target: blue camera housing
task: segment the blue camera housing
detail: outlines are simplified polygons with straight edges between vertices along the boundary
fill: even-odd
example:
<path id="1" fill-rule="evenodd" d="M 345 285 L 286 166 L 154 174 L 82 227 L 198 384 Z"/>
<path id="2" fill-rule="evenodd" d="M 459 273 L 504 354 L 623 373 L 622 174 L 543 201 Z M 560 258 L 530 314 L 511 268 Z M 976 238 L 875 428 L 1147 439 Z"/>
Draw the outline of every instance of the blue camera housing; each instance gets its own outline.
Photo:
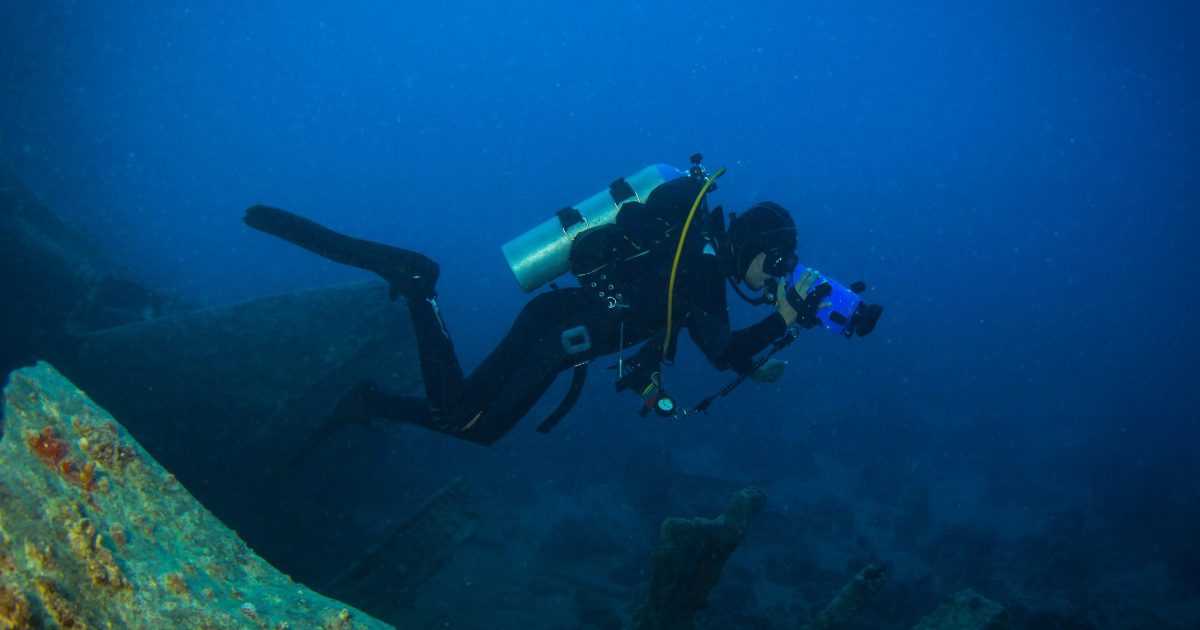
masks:
<path id="1" fill-rule="evenodd" d="M 822 305 L 815 311 L 815 316 L 820 320 L 824 327 L 832 333 L 849 338 L 854 335 L 856 318 L 864 301 L 854 291 L 831 278 L 827 277 L 812 269 L 817 275 L 817 280 L 813 282 L 806 295 L 811 295 L 821 284 L 828 284 L 831 289 L 830 295 L 822 301 Z M 786 285 L 790 291 L 802 275 L 811 269 L 798 264 L 785 278 Z"/>

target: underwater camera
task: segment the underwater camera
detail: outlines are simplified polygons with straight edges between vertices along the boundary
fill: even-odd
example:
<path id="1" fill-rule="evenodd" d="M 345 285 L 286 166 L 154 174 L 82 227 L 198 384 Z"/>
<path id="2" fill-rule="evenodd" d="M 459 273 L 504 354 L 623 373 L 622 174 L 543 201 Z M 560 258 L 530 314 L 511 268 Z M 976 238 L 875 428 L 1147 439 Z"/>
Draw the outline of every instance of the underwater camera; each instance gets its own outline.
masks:
<path id="1" fill-rule="evenodd" d="M 884 308 L 877 304 L 869 304 L 861 299 L 860 294 L 867 288 L 864 282 L 855 282 L 849 287 L 810 268 L 797 264 L 782 278 L 768 285 L 769 296 L 773 298 L 778 282 L 782 281 L 788 289 L 787 296 L 790 303 L 802 315 L 812 312 L 812 326 L 819 324 L 832 333 L 849 339 L 854 336 L 865 336 L 873 331 Z M 807 272 L 814 275 L 810 286 L 803 296 L 793 289 Z M 810 304 L 817 302 L 815 309 Z"/>

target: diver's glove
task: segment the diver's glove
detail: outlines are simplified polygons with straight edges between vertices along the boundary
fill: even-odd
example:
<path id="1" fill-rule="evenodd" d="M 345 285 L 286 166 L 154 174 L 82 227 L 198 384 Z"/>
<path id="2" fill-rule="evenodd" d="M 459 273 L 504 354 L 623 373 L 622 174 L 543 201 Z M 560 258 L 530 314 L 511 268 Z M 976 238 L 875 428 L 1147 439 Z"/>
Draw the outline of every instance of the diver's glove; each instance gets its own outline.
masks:
<path id="1" fill-rule="evenodd" d="M 806 283 L 802 282 L 797 283 L 793 289 L 788 291 L 786 297 L 789 303 L 797 313 L 796 323 L 808 330 L 823 324 L 816 314 L 819 309 L 830 305 L 826 300 L 832 293 L 832 285 L 823 282 L 810 291 L 811 281 Z"/>
<path id="2" fill-rule="evenodd" d="M 748 375 L 750 379 L 758 383 L 769 383 L 778 380 L 782 375 L 788 362 L 781 360 L 772 358 L 767 360 L 760 366 Z"/>

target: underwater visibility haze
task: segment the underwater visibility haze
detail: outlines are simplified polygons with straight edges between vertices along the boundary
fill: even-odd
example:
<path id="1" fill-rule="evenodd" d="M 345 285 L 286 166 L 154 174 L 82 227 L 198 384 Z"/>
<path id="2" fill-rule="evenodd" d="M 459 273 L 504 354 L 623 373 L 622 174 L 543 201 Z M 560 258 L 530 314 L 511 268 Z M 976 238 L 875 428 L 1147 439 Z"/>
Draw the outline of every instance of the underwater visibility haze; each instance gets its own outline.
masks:
<path id="1" fill-rule="evenodd" d="M 727 169 L 708 202 L 736 213 L 768 199 L 791 211 L 800 261 L 844 282 L 866 281 L 865 299 L 886 309 L 872 335 L 848 340 L 810 329 L 776 356 L 788 364 L 775 383 L 746 383 L 701 414 L 671 419 L 639 415 L 643 399 L 614 389 L 616 356 L 596 360 L 577 407 L 548 435 L 533 430 L 568 390 L 565 375 L 505 439 L 486 448 L 396 422 L 336 431 L 270 501 L 221 501 L 262 490 L 242 472 L 225 477 L 154 451 L 180 447 L 168 428 L 129 432 L 269 562 L 318 592 L 378 540 L 457 477 L 474 499 L 470 534 L 394 618 L 407 627 L 618 627 L 631 621 L 664 517 L 716 517 L 740 488 L 758 487 L 767 498 L 694 621 L 703 628 L 792 628 L 813 618 L 864 565 L 886 566 L 888 581 L 848 627 L 908 628 L 964 587 L 1004 606 L 1013 628 L 1199 627 L 1200 616 L 1199 332 L 1200 8 L 1188 2 L 840 3 L 780 2 L 452 2 L 83 3 L 49 0 L 0 3 L 0 166 L 134 280 L 189 312 L 375 278 L 249 229 L 242 214 L 256 204 L 287 209 L 338 232 L 422 253 L 440 265 L 437 303 L 466 372 L 487 357 L 533 294 L 521 291 L 501 252 L 501 245 L 620 178 L 656 162 L 687 170 L 689 155 L 701 151 L 708 170 Z M 322 343 L 272 363 L 217 352 L 188 354 L 189 387 L 236 408 L 217 373 L 262 396 L 264 408 L 324 415 L 337 393 L 268 400 L 286 378 L 325 378 L 338 393 L 365 374 L 366 359 L 341 360 L 342 345 Z M 420 395 L 420 380 L 407 317 L 371 310 L 348 290 L 308 320 L 288 298 L 262 304 L 245 339 L 262 340 L 283 327 L 308 326 L 321 335 L 369 335 L 384 324 L 395 393 Z M 255 443 L 266 480 L 303 442 L 298 423 L 223 425 L 216 410 L 211 432 L 201 420 L 186 427 L 219 443 Z M 662 373 L 681 404 L 692 405 L 729 382 L 683 334 L 675 362 Z M 154 389 L 110 369 L 93 397 L 122 420 L 116 401 L 156 397 Z M 750 326 L 772 307 L 746 305 L 729 291 L 732 327 Z M 270 534 L 263 520 L 287 521 L 286 534 Z M 128 350 L 141 363 L 170 353 Z M 156 406 L 181 405 L 160 391 Z"/>

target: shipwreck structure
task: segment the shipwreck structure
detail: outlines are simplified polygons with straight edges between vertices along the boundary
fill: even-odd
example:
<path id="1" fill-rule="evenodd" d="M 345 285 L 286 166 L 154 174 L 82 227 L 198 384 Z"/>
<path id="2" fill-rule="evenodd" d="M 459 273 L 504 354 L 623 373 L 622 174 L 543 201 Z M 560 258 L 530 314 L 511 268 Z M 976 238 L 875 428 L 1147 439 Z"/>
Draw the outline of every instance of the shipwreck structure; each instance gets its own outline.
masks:
<path id="1" fill-rule="evenodd" d="M 0 446 L 0 619 L 5 628 L 65 627 L 260 628 L 299 627 L 354 630 L 392 627 L 349 606 L 313 592 L 274 569 L 193 498 L 121 425 L 45 362 L 13 373 L 4 394 L 4 436 Z"/>

